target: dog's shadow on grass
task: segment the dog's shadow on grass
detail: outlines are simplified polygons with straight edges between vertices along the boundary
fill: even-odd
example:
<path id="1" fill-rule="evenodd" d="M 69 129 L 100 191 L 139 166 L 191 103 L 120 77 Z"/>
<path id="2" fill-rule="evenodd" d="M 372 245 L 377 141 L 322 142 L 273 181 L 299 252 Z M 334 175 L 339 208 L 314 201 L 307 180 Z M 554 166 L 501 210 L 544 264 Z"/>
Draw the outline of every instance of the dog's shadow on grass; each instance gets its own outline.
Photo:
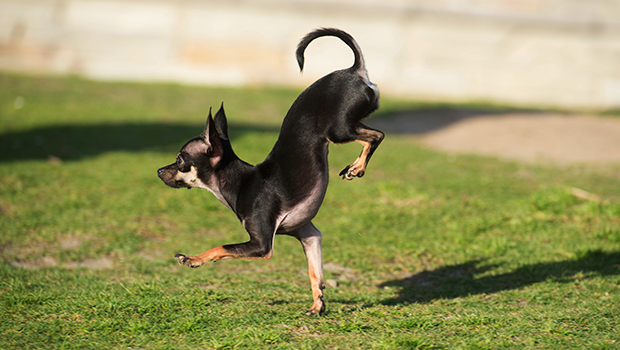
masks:
<path id="1" fill-rule="evenodd" d="M 492 274 L 483 275 L 498 267 L 487 263 L 483 260 L 474 260 L 461 264 L 445 266 L 433 270 L 421 272 L 406 278 L 387 281 L 378 286 L 382 288 L 388 287 L 397 289 L 398 296 L 383 301 L 383 304 L 390 305 L 413 303 L 424 303 L 442 299 L 451 299 L 473 295 L 488 294 L 509 290 L 513 290 L 529 286 L 540 282 L 551 281 L 562 283 L 568 283 L 580 279 L 620 274 L 620 252 L 605 252 L 597 250 L 586 252 L 576 259 L 553 262 L 545 262 L 522 266 L 510 272 L 496 275 Z"/>
<path id="2" fill-rule="evenodd" d="M 499 118 L 513 114 L 526 115 L 534 117 L 541 114 L 549 113 L 549 111 L 530 109 L 525 109 L 509 108 L 486 106 L 487 107 L 464 106 L 448 106 L 440 105 L 435 107 L 430 106 L 415 108 L 384 111 L 379 110 L 376 117 L 367 120 L 368 125 L 389 134 L 401 134 L 422 135 L 443 129 L 455 124 L 471 119 L 482 118 Z"/>
<path id="3" fill-rule="evenodd" d="M 21 131 L 10 132 L 0 134 L 0 162 L 55 159 L 66 160 L 78 160 L 93 157 L 109 152 L 119 151 L 136 152 L 145 151 L 168 152 L 176 152 L 186 142 L 191 138 L 200 134 L 203 126 L 199 125 L 164 123 L 124 123 L 122 124 L 65 125 L 43 127 Z M 279 127 L 248 124 L 233 124 L 229 125 L 231 140 L 237 138 L 248 132 L 278 132 Z"/>
<path id="4" fill-rule="evenodd" d="M 79 160 L 110 152 L 118 151 L 137 152 L 141 151 L 176 152 L 191 137 L 199 135 L 202 130 L 202 125 L 175 123 L 155 122 L 153 123 L 109 123 L 74 125 L 76 124 L 46 126 L 27 130 L 0 133 L 0 162 L 53 159 L 68 160 Z M 368 124 L 388 133 L 422 134 L 443 128 L 466 119 L 502 115 L 515 112 L 515 109 L 459 107 L 440 107 L 387 111 L 369 119 Z M 248 132 L 264 132 L 277 133 L 280 126 L 243 123 L 229 123 L 230 138 L 234 140 Z M 534 112 L 521 110 L 521 113 Z"/>

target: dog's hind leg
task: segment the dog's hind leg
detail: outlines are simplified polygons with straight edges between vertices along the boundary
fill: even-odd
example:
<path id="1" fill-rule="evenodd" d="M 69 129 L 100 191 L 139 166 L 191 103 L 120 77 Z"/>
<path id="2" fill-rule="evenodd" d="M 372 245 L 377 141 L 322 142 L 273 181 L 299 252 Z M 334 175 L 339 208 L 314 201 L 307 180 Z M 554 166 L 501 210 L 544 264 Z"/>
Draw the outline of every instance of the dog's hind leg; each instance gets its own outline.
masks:
<path id="1" fill-rule="evenodd" d="M 357 142 L 363 145 L 362 151 L 359 157 L 354 162 L 343 169 L 339 175 L 343 177 L 343 179 L 351 180 L 355 177 L 362 177 L 364 174 L 368 163 L 374 152 L 384 138 L 384 134 L 380 131 L 368 127 L 361 123 L 357 123 L 356 127 L 353 134 L 349 135 L 345 138 L 335 139 L 329 139 L 335 143 L 345 143 L 353 141 Z"/>
<path id="2" fill-rule="evenodd" d="M 307 259 L 309 276 L 311 284 L 313 298 L 314 302 L 311 308 L 307 311 L 306 315 L 319 315 L 325 311 L 325 303 L 323 293 L 325 287 L 322 262 L 322 252 L 321 248 L 322 234 L 310 221 L 308 223 L 295 231 L 287 234 L 295 237 L 301 242 Z"/>

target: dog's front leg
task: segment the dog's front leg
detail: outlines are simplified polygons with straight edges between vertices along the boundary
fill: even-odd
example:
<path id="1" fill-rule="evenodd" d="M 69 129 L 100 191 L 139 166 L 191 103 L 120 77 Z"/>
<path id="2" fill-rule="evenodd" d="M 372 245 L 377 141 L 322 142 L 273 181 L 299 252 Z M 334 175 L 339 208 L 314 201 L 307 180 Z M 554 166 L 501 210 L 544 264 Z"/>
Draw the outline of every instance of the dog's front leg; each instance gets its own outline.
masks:
<path id="1" fill-rule="evenodd" d="M 228 259 L 265 260 L 272 258 L 273 240 L 275 229 L 273 224 L 261 224 L 255 221 L 252 225 L 247 221 L 243 223 L 250 236 L 250 241 L 243 243 L 218 246 L 198 255 L 187 256 L 183 254 L 176 254 L 175 256 L 178 260 L 179 264 L 195 268 L 199 267 L 207 262 Z"/>
<path id="2" fill-rule="evenodd" d="M 176 254 L 175 256 L 180 264 L 188 266 L 192 268 L 197 268 L 210 261 L 215 262 L 219 260 L 232 259 L 259 260 L 269 260 L 272 256 L 271 246 L 268 247 L 251 240 L 251 241 L 245 243 L 224 245 L 209 249 L 209 250 L 200 254 L 187 256 L 183 254 Z"/>
<path id="3" fill-rule="evenodd" d="M 321 248 L 322 234 L 310 221 L 308 223 L 290 234 L 297 238 L 301 242 L 307 259 L 309 276 L 311 285 L 314 302 L 312 306 L 307 312 L 308 315 L 319 315 L 325 311 L 325 303 L 323 293 L 325 287 L 322 262 L 322 252 Z"/>
<path id="4" fill-rule="evenodd" d="M 178 259 L 179 264 L 188 266 L 192 268 L 197 268 L 210 261 L 214 262 L 219 260 L 239 258 L 237 255 L 222 246 L 218 246 L 210 249 L 207 251 L 197 255 L 193 255 L 187 256 L 183 254 L 177 254 L 174 256 Z"/>

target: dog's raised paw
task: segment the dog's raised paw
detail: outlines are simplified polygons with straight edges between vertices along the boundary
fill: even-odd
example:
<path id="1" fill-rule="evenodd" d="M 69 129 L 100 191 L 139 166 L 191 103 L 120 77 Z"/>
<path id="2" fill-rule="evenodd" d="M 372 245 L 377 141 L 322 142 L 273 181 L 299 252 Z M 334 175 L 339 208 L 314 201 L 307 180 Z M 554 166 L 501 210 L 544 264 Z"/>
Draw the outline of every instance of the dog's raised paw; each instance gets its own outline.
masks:
<path id="1" fill-rule="evenodd" d="M 354 176 L 352 174 L 351 169 L 350 171 L 351 165 L 350 165 L 346 167 L 338 174 L 343 178 L 341 179 L 352 180 Z"/>
<path id="2" fill-rule="evenodd" d="M 351 180 L 355 177 L 360 177 L 364 176 L 365 171 L 358 171 L 350 165 L 346 167 L 339 173 L 339 176 L 342 176 L 342 178 L 347 180 Z"/>

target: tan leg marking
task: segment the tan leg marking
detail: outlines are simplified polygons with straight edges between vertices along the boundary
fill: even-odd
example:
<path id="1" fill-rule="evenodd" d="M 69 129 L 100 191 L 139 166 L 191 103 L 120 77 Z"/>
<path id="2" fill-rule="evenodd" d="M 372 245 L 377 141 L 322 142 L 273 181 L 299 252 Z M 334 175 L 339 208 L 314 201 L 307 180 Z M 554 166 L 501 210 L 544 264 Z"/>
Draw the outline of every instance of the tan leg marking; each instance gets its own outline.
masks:
<path id="1" fill-rule="evenodd" d="M 374 151 L 382 141 L 384 137 L 383 133 L 375 130 L 367 129 L 358 129 L 358 138 L 353 141 L 360 143 L 363 147 L 361 154 L 353 163 L 345 168 L 340 174 L 344 179 L 351 180 L 355 177 L 362 177 L 365 172 L 367 164 Z"/>
<path id="2" fill-rule="evenodd" d="M 221 246 L 219 246 L 208 250 L 198 255 L 193 255 L 187 256 L 180 254 L 174 255 L 178 260 L 179 264 L 188 266 L 194 268 L 200 267 L 202 265 L 210 261 L 216 262 L 216 261 L 228 259 L 262 260 L 269 260 L 272 256 L 272 252 L 263 257 L 254 258 L 250 258 L 238 255 L 228 251 Z"/>
<path id="3" fill-rule="evenodd" d="M 370 142 L 359 140 L 355 141 L 363 145 L 363 149 L 360 155 L 352 164 L 347 167 L 347 172 L 343 175 L 345 179 L 350 180 L 357 176 L 363 176 L 366 168 L 368 154 L 371 146 Z"/>
<path id="4" fill-rule="evenodd" d="M 200 267 L 202 265 L 207 262 L 233 258 L 233 256 L 221 246 L 218 246 L 198 255 L 193 255 L 187 256 L 180 254 L 174 255 L 178 260 L 179 264 L 188 266 L 194 268 Z"/>
<path id="5" fill-rule="evenodd" d="M 322 235 L 320 231 L 310 222 L 296 231 L 295 235 L 301 243 L 307 259 L 308 267 L 308 273 L 311 285 L 313 300 L 313 306 L 307 311 L 306 315 L 318 315 L 325 311 L 325 303 L 323 293 L 325 287 L 324 282 L 322 259 L 322 252 L 321 247 Z"/>
<path id="6" fill-rule="evenodd" d="M 309 315 L 321 314 L 325 309 L 325 305 L 323 293 L 323 289 L 325 288 L 323 280 L 322 261 L 320 255 L 317 262 L 316 257 L 312 256 L 313 257 L 308 257 L 308 267 L 309 277 L 311 285 L 313 300 L 314 301 L 312 306 L 307 312 L 308 316 Z"/>

